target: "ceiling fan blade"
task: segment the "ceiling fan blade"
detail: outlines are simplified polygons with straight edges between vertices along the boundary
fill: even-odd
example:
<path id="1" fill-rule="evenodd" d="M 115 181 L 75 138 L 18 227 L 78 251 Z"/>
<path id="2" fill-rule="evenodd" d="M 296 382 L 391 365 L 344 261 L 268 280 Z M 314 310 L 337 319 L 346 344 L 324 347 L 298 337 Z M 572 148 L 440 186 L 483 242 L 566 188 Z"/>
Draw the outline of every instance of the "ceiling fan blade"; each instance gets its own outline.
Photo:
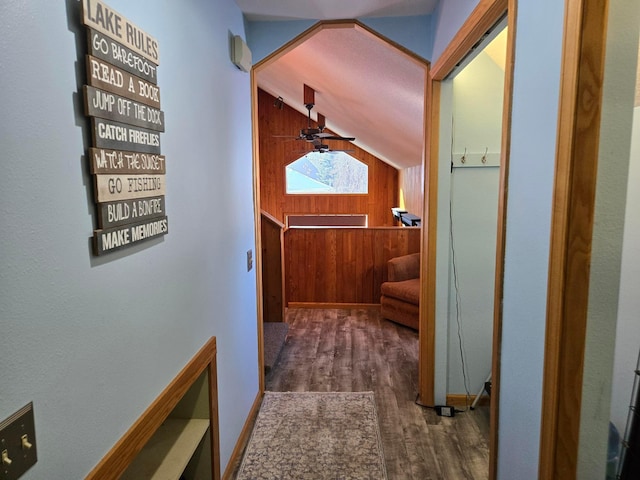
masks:
<path id="1" fill-rule="evenodd" d="M 351 141 L 355 140 L 355 137 L 344 137 L 326 133 L 320 133 L 316 136 L 325 140 L 340 140 Z"/>

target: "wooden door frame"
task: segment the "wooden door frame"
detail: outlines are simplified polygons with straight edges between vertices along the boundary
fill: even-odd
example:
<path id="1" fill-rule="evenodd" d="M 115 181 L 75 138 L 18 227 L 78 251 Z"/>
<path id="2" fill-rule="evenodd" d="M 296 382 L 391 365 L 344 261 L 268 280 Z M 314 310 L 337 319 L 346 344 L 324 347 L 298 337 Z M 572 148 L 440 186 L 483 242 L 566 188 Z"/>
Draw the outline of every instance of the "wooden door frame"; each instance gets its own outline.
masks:
<path id="1" fill-rule="evenodd" d="M 498 415 L 500 384 L 500 359 L 502 328 L 502 306 L 508 169 L 509 163 L 511 115 L 516 14 L 516 0 L 481 0 L 436 62 L 431 68 L 427 87 L 428 97 L 427 147 L 425 153 L 424 183 L 425 187 L 423 217 L 424 224 L 422 250 L 423 254 L 420 323 L 420 365 L 430 365 L 420 371 L 420 396 L 423 403 L 434 404 L 435 358 L 436 248 L 438 204 L 438 150 L 441 83 L 455 68 L 482 38 L 504 15 L 508 13 L 508 37 L 505 73 L 501 150 L 501 157 L 494 297 L 494 314 L 492 368 L 492 391 L 490 413 L 490 448 L 489 479 L 497 479 Z"/>
<path id="2" fill-rule="evenodd" d="M 576 478 L 577 474 L 584 360 L 586 337 L 589 281 L 600 131 L 608 8 L 609 0 L 565 0 L 565 13 L 555 175 L 547 304 L 547 323 L 544 366 L 539 475 L 539 479 Z"/>
<path id="3" fill-rule="evenodd" d="M 355 19 L 329 20 L 319 22 L 303 32 L 274 52 L 260 61 L 252 67 L 250 74 L 252 101 L 252 126 L 254 213 L 256 243 L 255 252 L 257 300 L 259 391 L 261 396 L 264 392 L 265 387 L 264 376 L 264 360 L 263 356 L 264 346 L 263 318 L 264 314 L 262 303 L 264 294 L 261 275 L 262 267 L 262 244 L 260 224 L 261 220 L 259 154 L 258 86 L 257 77 L 258 73 L 268 65 L 323 29 L 334 28 L 357 28 L 388 46 L 392 47 L 425 70 L 424 111 L 424 121 L 425 127 L 423 141 L 426 149 L 428 132 L 427 123 L 429 118 L 428 102 L 429 94 L 430 62 L 406 48 L 372 29 Z M 433 377 L 433 362 L 427 362 L 419 361 L 418 372 L 419 392 L 429 388 L 433 392 L 433 380 L 429 386 L 423 384 L 424 380 Z M 422 350 L 423 346 L 429 343 L 425 338 L 425 333 L 420 329 L 419 336 L 419 359 L 429 357 Z M 433 336 L 430 342 L 433 346 Z"/>

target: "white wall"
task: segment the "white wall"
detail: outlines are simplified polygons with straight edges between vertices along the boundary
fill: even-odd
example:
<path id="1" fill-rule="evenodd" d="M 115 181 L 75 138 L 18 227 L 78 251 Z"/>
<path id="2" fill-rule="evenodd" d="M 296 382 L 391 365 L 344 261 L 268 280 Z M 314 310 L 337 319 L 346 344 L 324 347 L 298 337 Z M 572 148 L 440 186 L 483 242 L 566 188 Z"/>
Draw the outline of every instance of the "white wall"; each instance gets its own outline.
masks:
<path id="1" fill-rule="evenodd" d="M 440 117 L 438 148 L 438 176 L 437 203 L 438 207 L 437 224 L 436 252 L 435 325 L 434 392 L 434 400 L 436 404 L 446 404 L 446 396 L 448 392 L 449 376 L 449 324 L 451 308 L 450 296 L 451 292 L 450 285 L 451 270 L 450 231 L 451 224 L 450 220 L 451 176 L 452 143 L 453 129 L 451 120 L 453 116 L 453 79 L 446 79 L 441 84 L 441 97 L 439 109 Z"/>
<path id="2" fill-rule="evenodd" d="M 608 426 L 611 415 L 612 372 L 626 369 L 628 383 L 633 381 L 632 374 L 640 347 L 637 312 L 628 311 L 635 305 L 628 295 L 637 296 L 638 277 L 633 278 L 633 268 L 638 266 L 638 257 L 633 255 L 633 245 L 638 243 L 637 208 L 633 201 L 637 193 L 637 186 L 629 175 L 630 147 L 632 140 L 633 109 L 638 51 L 638 37 L 640 29 L 640 4 L 615 0 L 610 3 L 599 154 L 589 296 L 589 302 L 581 412 L 579 461 L 578 476 L 587 479 L 603 478 L 607 453 Z M 616 346 L 616 323 L 625 341 Z M 635 348 L 626 343 L 626 338 L 635 342 Z M 629 223 L 625 226 L 625 205 L 628 213 L 626 219 Z M 621 394 L 615 391 L 622 385 L 615 385 L 613 394 Z M 618 362 L 614 371 L 614 355 Z M 629 314 L 636 318 L 629 323 Z M 631 187 L 628 195 L 626 191 L 627 184 Z M 627 399 L 627 408 L 630 402 L 630 394 Z"/>
<path id="3" fill-rule="evenodd" d="M 612 381 L 611 420 L 619 431 L 620 435 L 624 435 L 629 408 L 632 403 L 632 389 L 635 378 L 634 371 L 637 365 L 640 348 L 640 323 L 637 318 L 640 307 L 640 298 L 637 294 L 640 289 L 640 218 L 637 214 L 636 206 L 640 203 L 640 97 L 636 86 L 636 99 L 633 114 L 631 137 L 631 150 L 628 177 L 622 258 L 615 351 L 614 369 Z M 637 71 L 637 83 L 640 78 Z"/>
<path id="4" fill-rule="evenodd" d="M 510 161 L 508 181 L 503 309 L 503 321 L 498 459 L 498 479 L 538 479 L 538 466 L 541 412 L 541 396 L 546 317 L 547 283 L 552 192 L 554 175 L 564 4 L 555 0 L 519 0 L 516 23 L 515 64 L 513 88 Z"/>
<path id="5" fill-rule="evenodd" d="M 632 403 L 632 389 L 635 377 L 634 371 L 636 367 L 640 350 L 640 322 L 637 317 L 640 310 L 640 252 L 640 219 L 636 206 L 640 204 L 640 107 L 635 107 L 634 112 L 630 165 L 627 192 L 627 206 L 625 219 L 621 274 L 620 295 L 618 311 L 614 373 L 612 381 L 611 420 L 619 431 L 620 435 L 624 434 L 629 408 Z"/>
<path id="6" fill-rule="evenodd" d="M 23 479 L 83 478 L 178 372 L 213 334 L 218 338 L 220 433 L 223 470 L 258 390 L 255 272 L 246 273 L 246 251 L 255 248 L 253 220 L 250 82 L 248 77 L 229 62 L 229 34 L 243 34 L 243 18 L 233 0 L 141 1 L 112 0 L 107 3 L 160 40 L 159 82 L 167 131 L 161 135 L 162 151 L 167 157 L 167 207 L 169 235 L 100 259 L 92 257 L 89 241 L 96 223 L 86 152 L 89 142 L 88 120 L 83 116 L 81 86 L 85 81 L 86 30 L 80 26 L 80 2 L 73 0 L 63 2 L 6 0 L 0 4 L 0 80 L 3 115 L 0 119 L 1 164 L 0 185 L 0 316 L 0 420 L 32 400 L 34 404 L 39 461 Z"/>
<path id="7" fill-rule="evenodd" d="M 464 394 L 467 388 L 473 396 L 478 393 L 491 369 L 493 324 L 493 305 L 500 168 L 496 166 L 464 167 L 457 160 L 450 179 L 451 187 L 452 246 L 455 259 L 457 283 L 450 269 L 449 302 L 448 393 Z M 466 151 L 469 156 L 469 162 L 488 151 L 491 159 L 499 158 L 502 129 L 502 111 L 504 87 L 504 71 L 485 53 L 481 53 L 453 78 L 453 154 L 456 160 Z M 459 337 L 461 337 L 464 351 L 467 379 L 466 387 L 463 380 Z"/>

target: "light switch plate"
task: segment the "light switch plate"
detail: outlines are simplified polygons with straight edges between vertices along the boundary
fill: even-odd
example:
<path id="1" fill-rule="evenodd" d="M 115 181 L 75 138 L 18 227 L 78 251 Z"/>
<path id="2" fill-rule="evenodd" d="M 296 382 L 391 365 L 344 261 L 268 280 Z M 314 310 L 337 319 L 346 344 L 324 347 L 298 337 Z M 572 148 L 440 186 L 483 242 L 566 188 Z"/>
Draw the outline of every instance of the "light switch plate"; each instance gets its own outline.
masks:
<path id="1" fill-rule="evenodd" d="M 0 464 L 0 480 L 16 480 L 22 476 L 28 469 L 36 463 L 37 457 L 33 403 L 30 403 L 0 423 Z"/>
<path id="2" fill-rule="evenodd" d="M 250 272 L 253 266 L 253 256 L 252 251 L 251 249 L 247 251 L 247 271 Z"/>

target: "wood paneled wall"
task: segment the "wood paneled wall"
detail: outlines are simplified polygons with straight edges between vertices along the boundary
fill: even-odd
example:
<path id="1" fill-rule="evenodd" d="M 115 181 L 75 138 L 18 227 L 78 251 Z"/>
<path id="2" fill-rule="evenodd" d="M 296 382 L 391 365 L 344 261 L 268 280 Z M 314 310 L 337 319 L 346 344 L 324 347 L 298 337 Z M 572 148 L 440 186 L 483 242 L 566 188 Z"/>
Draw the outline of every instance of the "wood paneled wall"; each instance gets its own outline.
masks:
<path id="1" fill-rule="evenodd" d="M 293 228 L 285 231 L 285 247 L 286 295 L 287 303 L 346 303 L 379 304 L 380 296 L 380 286 L 387 278 L 387 260 L 399 256 L 420 251 L 420 227 L 389 227 L 387 228 Z"/>
<path id="2" fill-rule="evenodd" d="M 421 217 L 422 215 L 424 193 L 423 182 L 423 168 L 421 164 L 417 166 L 403 169 L 399 172 L 400 192 L 400 206 L 411 213 Z"/>
<path id="3" fill-rule="evenodd" d="M 263 321 L 268 322 L 282 322 L 284 318 L 284 257 L 283 253 L 284 245 L 284 225 L 266 213 L 262 211 L 261 218 L 262 263 L 263 305 Z"/>
<path id="4" fill-rule="evenodd" d="M 300 129 L 307 127 L 307 117 L 287 105 L 281 110 L 273 106 L 275 98 L 260 89 L 258 95 L 260 179 L 261 208 L 280 221 L 285 224 L 287 214 L 367 214 L 369 226 L 390 226 L 394 224 L 390 208 L 399 205 L 398 171 L 365 151 L 348 142 L 332 141 L 330 147 L 336 149 L 353 149 L 352 156 L 369 166 L 369 193 L 357 195 L 285 195 L 285 166 L 303 155 L 304 151 L 309 149 L 309 143 L 288 138 L 275 137 L 275 135 L 298 135 Z M 302 104 L 302 91 L 300 100 Z M 316 126 L 314 121 L 311 126 Z"/>

